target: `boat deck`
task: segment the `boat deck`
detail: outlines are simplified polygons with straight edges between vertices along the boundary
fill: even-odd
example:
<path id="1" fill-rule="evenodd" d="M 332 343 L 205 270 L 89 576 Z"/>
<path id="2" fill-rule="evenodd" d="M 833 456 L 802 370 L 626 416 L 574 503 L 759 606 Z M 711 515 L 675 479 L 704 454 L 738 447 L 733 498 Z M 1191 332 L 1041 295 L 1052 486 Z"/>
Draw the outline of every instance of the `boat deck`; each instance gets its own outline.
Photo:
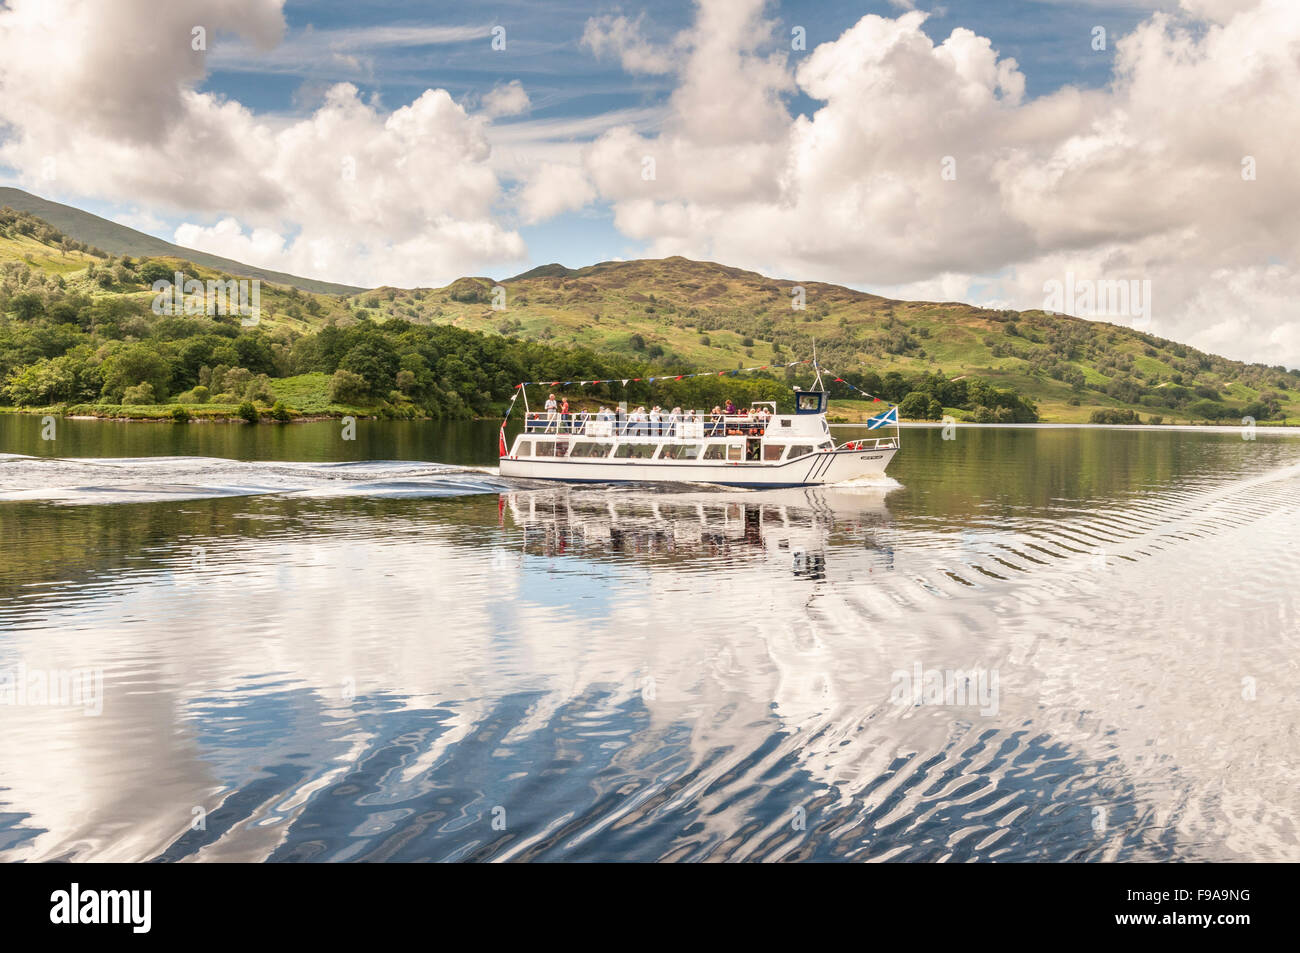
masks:
<path id="1" fill-rule="evenodd" d="M 747 415 L 665 415 L 657 420 L 620 414 L 593 414 L 586 412 L 566 414 L 538 412 L 526 414 L 524 432 L 529 435 L 544 434 L 586 436 L 599 438 L 622 437 L 641 437 L 667 439 L 699 439 L 730 436 L 763 436 L 767 431 L 770 421 L 767 417 Z"/>

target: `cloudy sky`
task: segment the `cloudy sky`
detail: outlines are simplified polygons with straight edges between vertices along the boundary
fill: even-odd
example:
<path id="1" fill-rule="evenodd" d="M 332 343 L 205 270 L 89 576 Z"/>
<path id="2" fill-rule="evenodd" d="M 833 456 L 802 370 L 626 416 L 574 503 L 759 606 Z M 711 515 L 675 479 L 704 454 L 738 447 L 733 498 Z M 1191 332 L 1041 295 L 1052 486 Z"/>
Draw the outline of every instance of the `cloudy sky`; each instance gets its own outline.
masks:
<path id="1" fill-rule="evenodd" d="M 873 0 L 810 2 L 711 0 L 638 4 L 497 2 L 491 5 L 353 0 L 0 0 L 0 180 L 196 248 L 304 275 L 360 284 L 439 285 L 466 273 L 505 277 L 535 264 L 683 254 L 787 277 L 825 280 L 899 297 L 1042 308 L 1048 281 L 1150 281 L 1150 331 L 1234 357 L 1300 366 L 1300 187 L 1293 150 L 1300 136 L 1300 4 L 1292 0 Z"/>

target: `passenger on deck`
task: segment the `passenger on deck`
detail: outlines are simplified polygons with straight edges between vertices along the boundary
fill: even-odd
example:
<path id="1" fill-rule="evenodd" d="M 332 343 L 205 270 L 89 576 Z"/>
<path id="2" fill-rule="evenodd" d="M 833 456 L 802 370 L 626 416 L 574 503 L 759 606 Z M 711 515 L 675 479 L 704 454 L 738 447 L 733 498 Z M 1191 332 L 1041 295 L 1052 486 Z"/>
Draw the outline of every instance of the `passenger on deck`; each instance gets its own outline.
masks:
<path id="1" fill-rule="evenodd" d="M 651 435 L 658 437 L 661 433 L 662 425 L 662 411 L 660 405 L 655 405 L 651 410 L 649 414 L 650 428 Z"/>
<path id="2" fill-rule="evenodd" d="M 725 414 L 729 416 L 736 414 L 736 406 L 729 397 L 725 403 Z"/>
<path id="3" fill-rule="evenodd" d="M 680 406 L 674 406 L 667 416 L 666 435 L 671 437 L 678 435 L 678 425 L 682 418 L 682 411 Z"/>
<path id="4" fill-rule="evenodd" d="M 566 429 L 568 425 L 569 409 L 569 403 L 566 396 L 561 402 L 560 407 L 560 419 L 561 429 Z"/>
<path id="5" fill-rule="evenodd" d="M 545 403 L 546 418 L 548 422 L 547 429 L 549 429 L 550 423 L 555 421 L 558 407 L 555 395 L 551 393 Z"/>

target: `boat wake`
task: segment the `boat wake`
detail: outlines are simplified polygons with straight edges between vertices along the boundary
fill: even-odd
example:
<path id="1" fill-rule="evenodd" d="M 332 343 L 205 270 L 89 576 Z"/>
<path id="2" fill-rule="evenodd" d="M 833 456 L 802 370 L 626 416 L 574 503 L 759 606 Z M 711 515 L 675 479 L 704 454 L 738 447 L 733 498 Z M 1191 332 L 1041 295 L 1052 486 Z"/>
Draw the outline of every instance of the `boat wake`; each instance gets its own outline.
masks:
<path id="1" fill-rule="evenodd" d="M 885 474 L 875 474 L 826 485 L 837 490 L 853 491 L 858 490 L 874 491 L 899 489 L 904 486 L 893 478 Z"/>
<path id="2" fill-rule="evenodd" d="M 446 497 L 500 492 L 509 486 L 490 470 L 416 461 L 306 462 L 242 461 L 207 457 L 79 458 L 44 458 L 5 454 L 0 455 L 0 501 L 44 501 L 68 505 L 131 503 L 262 495 L 287 495 L 303 497 L 340 497 L 353 496 L 398 498 Z"/>

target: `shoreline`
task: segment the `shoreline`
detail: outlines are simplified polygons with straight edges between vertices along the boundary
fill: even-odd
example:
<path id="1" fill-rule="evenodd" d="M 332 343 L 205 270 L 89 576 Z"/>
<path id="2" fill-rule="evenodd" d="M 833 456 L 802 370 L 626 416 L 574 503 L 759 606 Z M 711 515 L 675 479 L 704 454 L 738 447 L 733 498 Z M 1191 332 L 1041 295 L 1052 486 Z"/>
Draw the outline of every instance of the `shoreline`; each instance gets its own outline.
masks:
<path id="1" fill-rule="evenodd" d="M 1033 423 L 980 423 L 957 420 L 956 426 L 967 428 L 1006 429 L 1090 429 L 1240 433 L 1244 428 L 1239 424 L 1160 423 L 1106 424 L 1083 422 L 1040 421 Z M 0 414 L 31 416 L 53 416 L 67 420 L 89 421 L 94 420 L 124 423 L 177 423 L 169 410 L 147 415 L 136 415 L 118 412 L 92 413 L 67 413 L 60 407 L 29 408 L 0 406 Z M 270 410 L 259 410 L 259 423 L 308 423 L 329 421 L 352 417 L 359 420 L 389 419 L 384 414 L 371 411 L 301 413 L 290 409 L 290 420 L 277 420 L 270 416 Z M 183 423 L 251 423 L 233 412 L 206 413 L 187 405 L 173 405 L 185 408 L 191 416 Z M 1283 422 L 1256 423 L 1253 432 L 1272 434 L 1300 434 L 1300 423 Z M 943 428 L 946 424 L 941 421 L 903 419 L 900 427 L 912 429 Z M 856 422 L 840 421 L 828 423 L 831 428 L 863 428 L 867 424 L 865 420 Z M 435 420 L 440 418 L 418 415 L 413 417 L 393 417 L 394 420 Z M 464 418 L 475 421 L 500 421 L 499 416 Z"/>
<path id="2" fill-rule="evenodd" d="M 1234 434 L 1241 433 L 1245 428 L 1239 424 L 1224 425 L 1208 424 L 1101 424 L 1086 422 L 988 423 L 963 422 L 958 420 L 955 425 L 961 428 L 1006 429 L 1085 429 L 1139 431 L 1167 431 L 1200 432 Z M 1253 430 L 1257 433 L 1272 433 L 1286 435 L 1300 435 L 1300 425 L 1281 423 L 1256 424 Z M 914 421 L 904 420 L 900 426 L 906 429 L 940 429 L 947 425 L 940 421 Z M 864 428 L 866 423 L 830 423 L 830 428 Z"/>
<path id="3" fill-rule="evenodd" d="M 172 415 L 172 409 L 148 415 L 136 415 L 118 412 L 92 413 L 68 413 L 61 407 L 28 408 L 10 407 L 0 407 L 0 414 L 18 416 L 32 416 L 36 417 L 53 416 L 60 419 L 85 421 L 94 420 L 125 423 L 162 423 L 173 424 L 178 422 Z M 271 416 L 271 410 L 259 408 L 259 423 L 303 423 L 339 420 L 349 416 L 358 419 L 385 419 L 383 414 L 371 411 L 301 413 L 290 409 L 291 418 L 287 420 L 278 420 Z M 173 406 L 185 409 L 191 415 L 184 423 L 251 423 L 236 413 L 231 412 L 205 413 L 191 406 L 178 404 Z M 398 417 L 392 419 L 436 419 L 421 416 L 412 418 Z"/>

